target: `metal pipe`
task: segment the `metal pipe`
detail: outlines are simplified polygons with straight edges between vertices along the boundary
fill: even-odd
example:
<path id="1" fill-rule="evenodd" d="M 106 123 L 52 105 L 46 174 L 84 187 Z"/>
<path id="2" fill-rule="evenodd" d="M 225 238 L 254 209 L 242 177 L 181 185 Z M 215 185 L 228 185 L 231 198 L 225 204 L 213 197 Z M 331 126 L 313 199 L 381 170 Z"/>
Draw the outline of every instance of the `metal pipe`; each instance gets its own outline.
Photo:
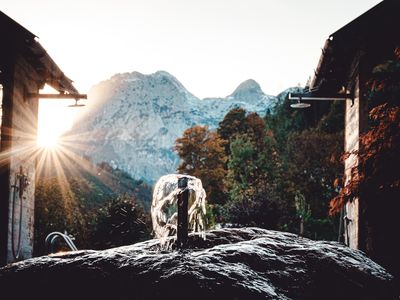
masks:
<path id="1" fill-rule="evenodd" d="M 54 244 L 57 239 L 61 237 L 63 238 L 65 242 L 72 251 L 76 251 L 78 250 L 77 248 L 70 237 L 68 235 L 64 234 L 60 235 L 61 234 L 55 234 L 52 238 L 50 242 L 50 248 L 51 252 L 54 252 Z"/>
<path id="2" fill-rule="evenodd" d="M 11 241 L 12 253 L 15 260 L 19 260 L 20 258 L 21 247 L 22 225 L 22 212 L 23 210 L 22 199 L 23 198 L 19 197 L 20 205 L 19 210 L 20 208 L 19 215 L 19 226 L 18 233 L 17 246 L 15 249 L 15 240 L 14 242 L 15 234 L 15 209 L 16 197 L 16 193 L 19 192 L 20 187 L 18 185 L 17 187 L 18 175 L 17 173 L 15 180 L 15 184 L 10 187 L 13 188 L 12 205 L 12 211 L 11 232 Z"/>
<path id="3" fill-rule="evenodd" d="M 178 212 L 177 227 L 177 245 L 178 249 L 186 249 L 188 242 L 188 207 L 189 191 L 187 187 L 188 185 L 188 177 L 182 177 L 178 179 L 178 188 L 182 189 L 178 195 L 177 208 Z"/>
<path id="4" fill-rule="evenodd" d="M 347 213 L 346 211 L 345 214 L 344 219 L 345 235 L 345 245 L 349 246 L 350 248 L 350 243 L 349 228 L 348 228 L 350 224 L 352 221 L 352 220 L 348 218 Z"/>
<path id="5" fill-rule="evenodd" d="M 344 209 L 343 207 L 340 211 L 339 226 L 338 234 L 338 238 L 337 241 L 340 242 L 341 242 L 342 238 L 342 231 L 344 219 L 343 218 L 344 213 Z"/>
<path id="6" fill-rule="evenodd" d="M 53 252 L 53 245 L 56 239 L 61 237 L 72 251 L 76 251 L 78 250 L 77 248 L 69 236 L 60 232 L 53 232 L 49 234 L 48 234 L 45 240 L 46 248 L 48 253 Z"/>
<path id="7" fill-rule="evenodd" d="M 341 101 L 350 100 L 349 98 L 336 98 L 318 97 L 292 97 L 288 99 L 291 100 L 299 100 L 316 101 L 330 101 L 337 100 Z"/>
<path id="8" fill-rule="evenodd" d="M 54 250 L 54 246 L 55 242 L 59 237 L 59 235 L 53 235 L 50 241 L 48 247 L 47 245 L 48 251 L 46 252 L 50 253 L 54 253 L 55 252 Z"/>

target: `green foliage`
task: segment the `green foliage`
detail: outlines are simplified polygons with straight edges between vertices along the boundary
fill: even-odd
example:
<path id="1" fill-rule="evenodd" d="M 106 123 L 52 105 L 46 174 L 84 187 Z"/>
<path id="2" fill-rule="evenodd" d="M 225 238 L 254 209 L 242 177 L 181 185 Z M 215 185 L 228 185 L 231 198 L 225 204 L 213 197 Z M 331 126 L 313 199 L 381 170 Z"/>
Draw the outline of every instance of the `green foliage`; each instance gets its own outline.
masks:
<path id="1" fill-rule="evenodd" d="M 229 172 L 228 173 L 228 186 L 231 190 L 230 195 L 234 196 L 240 193 L 240 191 L 248 189 L 255 178 L 254 173 L 256 171 L 257 167 L 254 160 L 256 152 L 256 149 L 246 136 L 237 136 L 230 144 L 230 150 L 231 154 L 230 159 L 228 165 Z"/>
<path id="2" fill-rule="evenodd" d="M 295 194 L 301 194 L 307 201 L 311 208 L 312 215 L 316 218 L 326 218 L 328 213 L 329 201 L 328 200 L 335 196 L 337 193 L 333 185 L 334 180 L 344 171 L 339 159 L 342 152 L 342 145 L 343 137 L 342 133 L 334 134 L 328 134 L 316 129 L 305 130 L 300 133 L 292 133 L 288 138 L 285 155 L 287 155 L 287 179 L 294 183 L 292 187 L 288 192 Z"/>
<path id="3" fill-rule="evenodd" d="M 224 209 L 226 221 L 227 221 L 236 225 L 247 226 L 255 226 L 270 229 L 278 229 L 282 214 L 282 208 L 279 199 L 274 192 L 275 191 L 268 186 L 258 185 L 257 186 L 233 195 L 227 204 Z"/>
<path id="4" fill-rule="evenodd" d="M 249 226 L 255 226 L 272 229 L 278 229 L 285 226 L 289 227 L 287 216 L 287 212 L 291 210 L 288 206 L 288 202 L 282 201 L 280 195 L 283 189 L 281 180 L 282 176 L 282 163 L 277 150 L 277 144 L 272 132 L 267 130 L 263 119 L 253 113 L 246 116 L 246 123 L 247 133 L 239 134 L 230 142 L 230 153 L 228 165 L 228 172 L 226 184 L 230 192 L 230 197 L 225 210 L 225 215 L 227 220 L 232 223 Z"/>
<path id="5" fill-rule="evenodd" d="M 126 195 L 122 195 L 105 203 L 98 211 L 92 223 L 93 228 L 91 232 L 94 249 L 103 249 L 132 244 L 150 238 L 150 219 L 141 206 L 135 199 Z"/>

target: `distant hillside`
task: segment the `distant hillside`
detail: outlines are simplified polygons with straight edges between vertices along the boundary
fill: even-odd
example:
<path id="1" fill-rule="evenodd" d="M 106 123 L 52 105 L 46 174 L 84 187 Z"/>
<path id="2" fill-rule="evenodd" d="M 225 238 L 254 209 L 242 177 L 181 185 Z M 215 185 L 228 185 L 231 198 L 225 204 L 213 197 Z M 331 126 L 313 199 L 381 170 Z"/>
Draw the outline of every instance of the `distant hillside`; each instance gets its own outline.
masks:
<path id="1" fill-rule="evenodd" d="M 88 157 L 83 158 L 75 158 L 75 160 L 60 160 L 60 164 L 58 168 L 53 168 L 51 163 L 45 162 L 38 177 L 42 182 L 52 178 L 57 178 L 64 179 L 68 182 L 69 187 L 87 208 L 95 208 L 103 204 L 109 200 L 123 194 L 127 194 L 136 198 L 148 212 L 151 204 L 152 194 L 151 187 L 141 180 L 135 180 L 129 174 L 122 170 L 112 168 L 108 163 L 104 162 L 96 164 L 92 163 Z"/>

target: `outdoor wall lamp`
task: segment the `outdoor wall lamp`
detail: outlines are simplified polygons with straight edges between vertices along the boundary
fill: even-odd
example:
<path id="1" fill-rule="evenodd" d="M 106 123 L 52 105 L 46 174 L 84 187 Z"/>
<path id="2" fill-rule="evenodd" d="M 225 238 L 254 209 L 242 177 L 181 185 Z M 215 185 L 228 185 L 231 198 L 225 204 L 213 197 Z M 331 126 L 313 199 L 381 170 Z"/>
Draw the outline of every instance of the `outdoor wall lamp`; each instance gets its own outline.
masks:
<path id="1" fill-rule="evenodd" d="M 84 104 L 78 104 L 78 101 L 81 99 L 77 98 L 75 100 L 75 104 L 69 105 L 67 106 L 70 107 L 82 107 L 86 105 Z"/>
<path id="2" fill-rule="evenodd" d="M 307 103 L 301 102 L 302 100 L 311 101 L 342 101 L 351 100 L 352 102 L 352 107 L 354 103 L 354 95 L 350 93 L 342 94 L 337 94 L 332 96 L 328 96 L 316 95 L 312 93 L 289 93 L 289 95 L 288 99 L 293 101 L 297 101 L 297 103 L 294 103 L 290 105 L 293 108 L 307 108 L 311 106 L 311 104 Z"/>

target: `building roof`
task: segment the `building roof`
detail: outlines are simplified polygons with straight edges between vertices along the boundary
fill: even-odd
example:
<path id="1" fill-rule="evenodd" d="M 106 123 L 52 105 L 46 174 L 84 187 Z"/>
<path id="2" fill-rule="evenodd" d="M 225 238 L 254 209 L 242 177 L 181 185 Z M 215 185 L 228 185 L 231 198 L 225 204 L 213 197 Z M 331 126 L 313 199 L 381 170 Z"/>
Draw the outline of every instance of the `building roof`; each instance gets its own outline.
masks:
<path id="1" fill-rule="evenodd" d="M 365 68 L 371 67 L 379 63 L 386 57 L 390 57 L 395 47 L 400 45 L 400 1 L 396 0 L 386 0 L 381 2 L 360 16 L 330 35 L 325 44 L 312 82 L 310 88 L 322 93 L 337 93 L 342 90 L 342 87 L 347 87 L 349 82 L 353 80 L 357 73 L 360 61 L 363 61 Z M 367 57 L 362 60 L 361 56 Z"/>
<path id="2" fill-rule="evenodd" d="M 0 37 L 1 41 L 0 54 L 0 70 L 5 60 L 12 55 L 21 54 L 37 72 L 43 81 L 61 93 L 78 94 L 77 90 L 72 83 L 73 81 L 66 76 L 38 41 L 36 36 L 28 30 L 2 12 L 0 10 Z"/>

